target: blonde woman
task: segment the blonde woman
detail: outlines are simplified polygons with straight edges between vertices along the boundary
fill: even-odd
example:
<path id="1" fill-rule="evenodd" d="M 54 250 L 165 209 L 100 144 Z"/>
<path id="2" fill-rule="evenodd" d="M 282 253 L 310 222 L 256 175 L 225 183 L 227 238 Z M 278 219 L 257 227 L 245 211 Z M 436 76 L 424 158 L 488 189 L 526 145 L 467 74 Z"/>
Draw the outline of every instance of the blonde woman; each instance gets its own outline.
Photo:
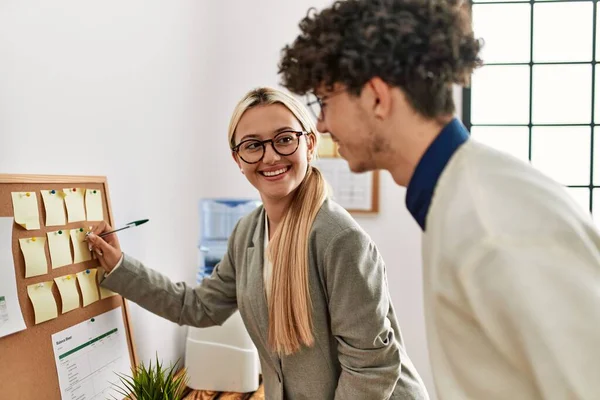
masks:
<path id="1" fill-rule="evenodd" d="M 384 263 L 370 238 L 343 208 L 327 197 L 326 184 L 319 170 L 310 165 L 317 147 L 318 133 L 303 104 L 284 92 L 269 88 L 259 88 L 248 93 L 237 105 L 229 125 L 229 141 L 233 158 L 246 178 L 259 192 L 263 205 L 239 221 L 229 239 L 228 251 L 211 275 L 194 289 L 183 283 L 173 283 L 166 277 L 144 266 L 128 254 L 122 254 L 115 234 L 105 237 L 105 241 L 96 235 L 111 229 L 106 223 L 100 224 L 89 237 L 90 246 L 98 253 L 101 264 L 108 272 L 100 285 L 117 292 L 148 310 L 181 325 L 205 327 L 221 324 L 238 309 L 260 356 L 267 399 L 374 399 L 428 399 L 427 391 L 403 347 L 400 331 L 388 290 Z"/>

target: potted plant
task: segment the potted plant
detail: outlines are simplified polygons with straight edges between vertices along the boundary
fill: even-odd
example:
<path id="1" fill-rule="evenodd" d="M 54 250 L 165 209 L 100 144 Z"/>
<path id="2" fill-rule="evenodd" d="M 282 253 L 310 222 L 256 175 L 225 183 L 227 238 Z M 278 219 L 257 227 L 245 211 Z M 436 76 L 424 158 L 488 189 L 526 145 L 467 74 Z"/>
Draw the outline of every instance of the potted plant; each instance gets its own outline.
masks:
<path id="1" fill-rule="evenodd" d="M 168 368 L 164 368 L 156 355 L 156 362 L 154 366 L 151 360 L 147 367 L 143 362 L 131 370 L 132 372 L 131 376 L 118 373 L 121 385 L 115 384 L 117 392 L 122 395 L 128 400 L 181 400 L 186 393 L 188 377 L 185 368 L 178 372 L 177 367 L 179 360 Z"/>

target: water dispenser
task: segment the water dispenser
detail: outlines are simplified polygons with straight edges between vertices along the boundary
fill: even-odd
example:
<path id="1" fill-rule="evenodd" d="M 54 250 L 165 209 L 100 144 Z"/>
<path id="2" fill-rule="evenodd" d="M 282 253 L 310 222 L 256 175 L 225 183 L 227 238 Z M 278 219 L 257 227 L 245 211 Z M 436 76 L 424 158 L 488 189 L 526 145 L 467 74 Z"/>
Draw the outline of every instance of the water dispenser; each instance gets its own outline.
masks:
<path id="1" fill-rule="evenodd" d="M 194 389 L 244 393 L 257 390 L 259 385 L 260 366 L 257 351 L 249 336 L 238 311 L 236 311 L 223 325 L 207 328 L 189 328 L 187 337 L 185 362 L 189 378 L 188 386 Z M 197 277 L 198 285 L 205 277 L 210 275 L 227 251 L 227 241 L 238 220 L 249 213 L 262 203 L 258 200 L 238 199 L 202 199 L 199 204 L 200 225 L 199 262 Z"/>

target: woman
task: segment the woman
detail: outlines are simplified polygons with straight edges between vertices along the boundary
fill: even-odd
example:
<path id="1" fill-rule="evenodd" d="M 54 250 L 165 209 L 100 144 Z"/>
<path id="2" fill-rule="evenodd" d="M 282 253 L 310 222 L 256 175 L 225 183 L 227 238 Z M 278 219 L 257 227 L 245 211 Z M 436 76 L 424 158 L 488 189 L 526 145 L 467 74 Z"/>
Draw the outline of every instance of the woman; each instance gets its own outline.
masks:
<path id="1" fill-rule="evenodd" d="M 428 399 L 427 393 L 419 376 L 405 352 L 397 320 L 388 291 L 384 263 L 369 237 L 343 208 L 327 198 L 326 184 L 320 172 L 309 165 L 317 149 L 318 133 L 305 108 L 295 99 L 284 92 L 268 88 L 259 88 L 248 93 L 237 105 L 229 125 L 229 140 L 233 158 L 249 181 L 259 192 L 263 205 L 239 221 L 229 239 L 227 253 L 213 271 L 198 287 L 192 288 L 183 283 L 173 283 L 166 277 L 145 267 L 129 255 L 121 252 L 116 235 L 107 236 L 105 241 L 96 235 L 112 229 L 104 223 L 96 227 L 88 239 L 108 273 L 101 284 L 156 314 L 182 325 L 205 327 L 222 324 L 237 308 L 259 353 L 267 399 Z"/>

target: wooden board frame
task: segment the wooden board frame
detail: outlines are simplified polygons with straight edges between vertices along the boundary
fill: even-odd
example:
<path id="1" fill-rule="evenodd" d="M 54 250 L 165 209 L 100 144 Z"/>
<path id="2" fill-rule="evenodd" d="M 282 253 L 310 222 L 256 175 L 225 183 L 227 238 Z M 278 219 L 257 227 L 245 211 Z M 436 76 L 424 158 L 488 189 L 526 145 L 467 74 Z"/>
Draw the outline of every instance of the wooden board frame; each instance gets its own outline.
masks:
<path id="1" fill-rule="evenodd" d="M 0 217 L 14 217 L 11 192 L 36 191 L 40 220 L 40 230 L 28 230 L 15 223 L 13 224 L 12 247 L 19 303 L 27 329 L 4 337 L 0 337 L 0 358 L 3 364 L 2 383 L 0 387 L 0 398 L 30 400 L 42 398 L 52 400 L 61 400 L 58 376 L 51 339 L 51 335 L 120 306 L 122 311 L 131 365 L 136 367 L 138 363 L 128 305 L 124 298 L 118 295 L 97 301 L 85 307 L 78 308 L 65 314 L 61 314 L 61 298 L 55 283 L 52 290 L 58 307 L 59 314 L 57 318 L 35 325 L 33 307 L 27 293 L 27 285 L 52 280 L 57 277 L 82 271 L 87 269 L 100 267 L 97 259 L 53 269 L 49 261 L 48 273 L 40 276 L 25 278 L 25 265 L 18 239 L 33 236 L 45 236 L 46 232 L 55 230 L 61 227 L 45 227 L 45 209 L 40 190 L 79 187 L 102 190 L 104 219 L 114 226 L 114 221 L 106 176 L 31 175 L 9 174 L 0 174 Z M 74 222 L 65 224 L 64 229 L 69 229 L 92 225 L 90 222 Z M 47 260 L 50 261 L 47 244 L 45 248 Z"/>
<path id="2" fill-rule="evenodd" d="M 350 214 L 368 215 L 379 213 L 380 170 L 366 171 L 363 173 L 372 175 L 371 196 L 371 207 L 368 209 L 361 209 L 345 208 Z M 348 166 L 347 161 L 343 159 L 339 153 L 339 146 L 334 142 L 329 134 L 321 134 L 319 144 L 317 151 L 318 156 L 316 166 L 319 169 L 318 162 L 319 159 L 333 159 L 343 161 L 347 167 Z M 322 169 L 320 169 L 327 181 L 328 178 L 326 171 Z M 333 195 L 333 199 L 336 199 L 334 191 Z"/>
<path id="3" fill-rule="evenodd" d="M 379 180 L 380 170 L 375 170 L 373 171 L 364 172 L 372 174 L 372 178 L 371 207 L 369 210 L 355 209 L 350 209 L 347 211 L 353 214 L 363 214 L 367 215 L 379 213 Z"/>

